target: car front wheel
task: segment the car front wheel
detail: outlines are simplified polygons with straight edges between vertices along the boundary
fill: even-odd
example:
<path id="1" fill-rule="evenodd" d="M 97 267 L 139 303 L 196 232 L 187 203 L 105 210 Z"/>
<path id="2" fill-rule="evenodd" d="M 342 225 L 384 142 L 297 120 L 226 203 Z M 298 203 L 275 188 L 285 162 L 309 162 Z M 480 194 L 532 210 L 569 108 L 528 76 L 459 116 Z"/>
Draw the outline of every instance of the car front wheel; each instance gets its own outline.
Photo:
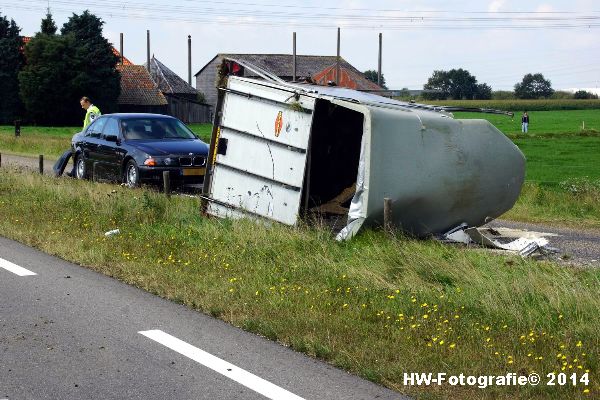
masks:
<path id="1" fill-rule="evenodd" d="M 140 182 L 139 167 L 138 169 L 137 163 L 133 160 L 129 160 L 125 167 L 124 174 L 124 182 L 127 186 L 132 188 L 134 187 L 138 187 Z"/>
<path id="2" fill-rule="evenodd" d="M 88 175 L 86 166 L 85 161 L 82 154 L 79 154 L 76 159 L 75 166 L 75 170 L 76 178 L 79 179 L 88 179 Z"/>

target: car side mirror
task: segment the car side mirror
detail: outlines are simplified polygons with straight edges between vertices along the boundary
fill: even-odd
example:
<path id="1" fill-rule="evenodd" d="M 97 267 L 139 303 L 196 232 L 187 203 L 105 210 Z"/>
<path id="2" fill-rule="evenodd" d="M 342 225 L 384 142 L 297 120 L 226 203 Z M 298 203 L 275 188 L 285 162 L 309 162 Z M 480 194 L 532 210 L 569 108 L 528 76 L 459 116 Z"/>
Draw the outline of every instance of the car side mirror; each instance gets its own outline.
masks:
<path id="1" fill-rule="evenodd" d="M 113 142 L 117 143 L 118 141 L 118 137 L 115 135 L 106 135 L 105 138 L 105 140 L 109 142 Z"/>

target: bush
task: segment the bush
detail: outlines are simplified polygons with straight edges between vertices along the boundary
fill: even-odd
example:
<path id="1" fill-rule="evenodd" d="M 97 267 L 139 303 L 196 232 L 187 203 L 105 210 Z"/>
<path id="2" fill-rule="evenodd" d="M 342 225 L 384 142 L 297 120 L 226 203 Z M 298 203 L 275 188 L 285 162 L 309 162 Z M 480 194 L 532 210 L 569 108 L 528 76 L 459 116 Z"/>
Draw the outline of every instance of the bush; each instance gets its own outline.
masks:
<path id="1" fill-rule="evenodd" d="M 551 96 L 550 98 L 553 99 L 572 99 L 574 98 L 573 93 L 565 91 L 555 91 Z"/>
<path id="2" fill-rule="evenodd" d="M 580 90 L 576 92 L 575 92 L 573 96 L 574 99 L 598 99 L 598 95 L 594 94 L 584 90 Z"/>
<path id="3" fill-rule="evenodd" d="M 516 98 L 514 92 L 512 91 L 503 91 L 499 90 L 497 91 L 493 91 L 492 94 L 492 100 L 511 100 Z"/>

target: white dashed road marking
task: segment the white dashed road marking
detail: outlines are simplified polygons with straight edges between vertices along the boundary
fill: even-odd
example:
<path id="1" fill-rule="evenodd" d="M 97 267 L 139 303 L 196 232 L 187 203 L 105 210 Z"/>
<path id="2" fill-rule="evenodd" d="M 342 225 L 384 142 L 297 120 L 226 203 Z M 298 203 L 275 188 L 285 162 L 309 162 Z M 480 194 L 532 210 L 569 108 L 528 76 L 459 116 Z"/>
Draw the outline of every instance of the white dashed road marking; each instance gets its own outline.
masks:
<path id="1" fill-rule="evenodd" d="M 0 268 L 2 268 L 19 276 L 30 276 L 37 275 L 37 274 L 31 271 L 30 271 L 4 259 L 0 258 Z"/>
<path id="2" fill-rule="evenodd" d="M 139 333 L 193 360 L 237 382 L 270 399 L 277 400 L 303 400 L 302 398 L 253 374 L 187 343 L 179 339 L 160 330 L 150 330 L 148 331 L 140 331 Z"/>

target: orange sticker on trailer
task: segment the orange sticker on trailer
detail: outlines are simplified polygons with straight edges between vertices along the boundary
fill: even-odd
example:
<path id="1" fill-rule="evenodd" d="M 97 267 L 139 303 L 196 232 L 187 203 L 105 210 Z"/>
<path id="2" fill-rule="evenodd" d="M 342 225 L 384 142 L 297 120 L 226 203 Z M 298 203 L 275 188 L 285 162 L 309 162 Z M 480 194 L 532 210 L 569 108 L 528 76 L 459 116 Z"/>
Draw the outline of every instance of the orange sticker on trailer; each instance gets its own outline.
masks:
<path id="1" fill-rule="evenodd" d="M 279 111 L 277 117 L 275 121 L 275 136 L 278 137 L 279 137 L 280 134 L 283 126 L 283 112 L 281 111 Z"/>

